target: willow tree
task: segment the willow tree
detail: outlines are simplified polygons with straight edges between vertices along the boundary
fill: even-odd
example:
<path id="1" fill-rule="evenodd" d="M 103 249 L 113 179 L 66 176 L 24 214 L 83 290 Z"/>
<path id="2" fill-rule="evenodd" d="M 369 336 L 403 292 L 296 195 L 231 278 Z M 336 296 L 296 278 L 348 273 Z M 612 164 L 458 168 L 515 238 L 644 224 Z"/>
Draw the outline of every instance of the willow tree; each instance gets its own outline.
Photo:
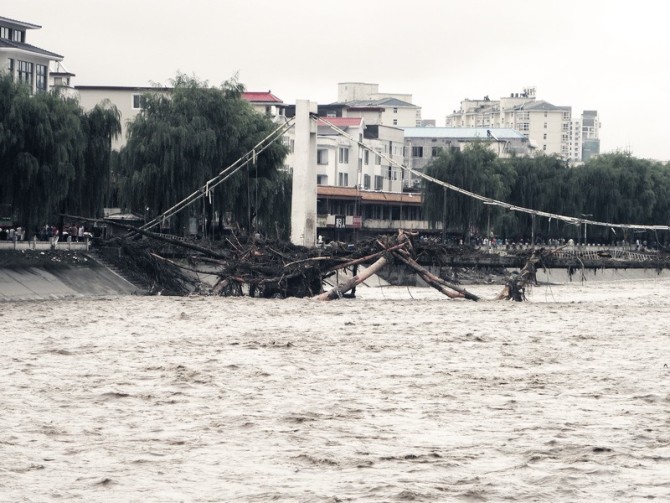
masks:
<path id="1" fill-rule="evenodd" d="M 87 216 L 99 216 L 106 200 L 107 182 L 109 175 L 109 157 L 111 150 L 111 139 L 120 130 L 119 115 L 116 109 L 97 107 L 88 114 L 83 111 L 76 100 L 55 92 L 32 94 L 27 86 L 15 82 L 8 76 L 2 76 L 0 83 L 0 202 L 11 207 L 16 224 L 25 227 L 29 235 L 43 225 L 58 223 L 60 214 L 69 210 Z"/>
<path id="2" fill-rule="evenodd" d="M 89 217 L 102 217 L 103 208 L 110 205 L 111 193 L 111 170 L 112 140 L 121 133 L 120 112 L 116 107 L 107 103 L 97 104 L 91 111 L 82 115 L 81 120 L 81 125 L 86 141 L 85 148 L 79 161 L 75 166 L 75 176 L 69 188 L 67 197 L 64 203 L 64 212 Z"/>
<path id="3" fill-rule="evenodd" d="M 463 151 L 457 150 L 444 151 L 424 170 L 427 175 L 477 194 L 499 200 L 506 199 L 509 193 L 509 184 L 514 176 L 509 167 L 500 162 L 495 153 L 488 149 L 485 142 L 477 142 L 466 147 Z M 493 218 L 493 227 L 501 216 L 491 214 L 489 209 L 480 201 L 453 191 L 445 190 L 443 186 L 424 180 L 423 184 L 424 198 L 423 209 L 425 217 L 433 223 L 442 222 L 446 227 L 459 230 L 467 238 L 472 231 L 486 232 Z"/>
<path id="4" fill-rule="evenodd" d="M 143 96 L 143 110 L 129 126 L 127 143 L 120 155 L 121 174 L 120 201 L 132 209 L 148 216 L 159 215 L 204 185 L 210 179 L 250 150 L 276 127 L 269 119 L 255 112 L 249 103 L 242 99 L 243 86 L 234 80 L 226 82 L 221 87 L 211 87 L 195 78 L 179 74 L 172 82 L 172 91 L 149 92 Z M 256 163 L 242 170 L 212 191 L 204 201 L 205 213 L 210 215 L 209 222 L 214 211 L 220 216 L 228 214 L 243 227 L 263 225 L 266 232 L 275 228 L 273 214 L 288 213 L 288 209 L 267 206 L 285 191 L 284 184 L 277 172 L 286 154 L 285 146 L 276 142 L 256 158 Z M 202 216 L 204 204 L 197 204 L 177 214 L 172 226 L 179 234 L 187 230 L 190 216 Z"/>

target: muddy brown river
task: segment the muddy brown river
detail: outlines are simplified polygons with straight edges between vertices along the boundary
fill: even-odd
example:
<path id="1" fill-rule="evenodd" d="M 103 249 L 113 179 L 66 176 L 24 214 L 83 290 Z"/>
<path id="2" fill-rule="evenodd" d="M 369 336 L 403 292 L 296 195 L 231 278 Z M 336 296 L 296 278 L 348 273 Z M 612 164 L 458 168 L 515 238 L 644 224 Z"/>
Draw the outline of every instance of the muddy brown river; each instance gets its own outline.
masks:
<path id="1" fill-rule="evenodd" d="M 535 287 L 528 303 L 452 301 L 430 289 L 360 288 L 358 298 L 321 303 L 298 299 L 110 297 L 0 303 L 0 502 L 72 501 L 325 502 L 352 501 L 545 501 L 670 501 L 670 278 L 641 279 Z M 470 290 L 491 299 L 500 288 L 472 286 Z"/>

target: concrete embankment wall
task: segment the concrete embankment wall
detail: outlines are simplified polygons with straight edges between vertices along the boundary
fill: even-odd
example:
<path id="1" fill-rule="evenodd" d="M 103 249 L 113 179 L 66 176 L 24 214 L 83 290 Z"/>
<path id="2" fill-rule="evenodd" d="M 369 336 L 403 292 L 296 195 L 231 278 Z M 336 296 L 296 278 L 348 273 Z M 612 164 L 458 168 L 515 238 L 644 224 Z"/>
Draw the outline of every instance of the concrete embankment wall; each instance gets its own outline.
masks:
<path id="1" fill-rule="evenodd" d="M 113 271 L 98 262 L 88 254 L 68 252 L 67 253 L 31 251 L 16 252 L 0 251 L 0 301 L 39 300 L 75 297 L 87 297 L 138 294 L 139 289 Z"/>

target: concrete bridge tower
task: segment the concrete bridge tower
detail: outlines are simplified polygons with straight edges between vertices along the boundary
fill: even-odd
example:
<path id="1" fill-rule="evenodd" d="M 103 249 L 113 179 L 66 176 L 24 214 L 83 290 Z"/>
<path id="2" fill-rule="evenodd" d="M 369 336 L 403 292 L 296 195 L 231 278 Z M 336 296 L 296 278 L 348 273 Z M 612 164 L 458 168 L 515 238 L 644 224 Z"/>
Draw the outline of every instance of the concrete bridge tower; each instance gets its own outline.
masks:
<path id="1" fill-rule="evenodd" d="M 317 154 L 316 143 L 317 125 L 311 118 L 310 113 L 317 114 L 317 103 L 306 100 L 296 100 L 294 162 L 292 185 L 291 225 L 291 241 L 294 245 L 312 247 L 316 246 L 317 189 L 317 179 L 316 166 Z"/>

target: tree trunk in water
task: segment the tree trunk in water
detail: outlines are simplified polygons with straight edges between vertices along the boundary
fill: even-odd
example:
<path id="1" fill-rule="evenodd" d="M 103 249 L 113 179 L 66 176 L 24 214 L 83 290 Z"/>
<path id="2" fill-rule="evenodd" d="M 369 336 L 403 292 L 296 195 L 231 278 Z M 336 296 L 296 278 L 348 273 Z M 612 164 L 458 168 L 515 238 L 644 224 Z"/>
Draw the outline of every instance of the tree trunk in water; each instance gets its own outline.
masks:
<path id="1" fill-rule="evenodd" d="M 394 256 L 416 272 L 432 287 L 451 298 L 463 298 L 479 302 L 480 298 L 464 289 L 446 282 L 442 279 L 426 270 L 412 259 L 403 255 L 402 252 L 392 252 Z"/>
<path id="2" fill-rule="evenodd" d="M 315 297 L 316 300 L 332 300 L 340 298 L 345 293 L 364 281 L 371 276 L 376 273 L 387 264 L 387 259 L 383 256 L 363 271 L 346 282 L 333 288 L 329 291 L 321 294 Z"/>

